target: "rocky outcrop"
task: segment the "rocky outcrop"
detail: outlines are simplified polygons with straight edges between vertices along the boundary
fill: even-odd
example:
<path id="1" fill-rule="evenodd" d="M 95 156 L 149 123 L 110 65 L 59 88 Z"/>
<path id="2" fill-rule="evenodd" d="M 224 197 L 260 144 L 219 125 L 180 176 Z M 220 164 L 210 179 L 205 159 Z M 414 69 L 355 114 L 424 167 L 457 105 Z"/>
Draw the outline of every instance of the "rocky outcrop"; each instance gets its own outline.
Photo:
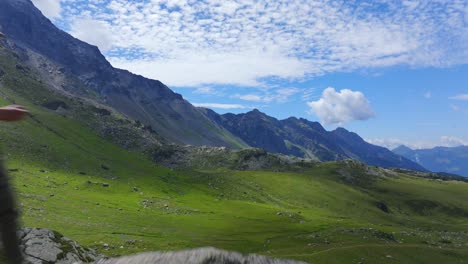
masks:
<path id="1" fill-rule="evenodd" d="M 21 247 L 25 255 L 26 263 L 31 264 L 42 264 L 55 263 L 62 264 L 85 263 L 92 263 L 103 257 L 91 249 L 82 247 L 75 242 L 67 238 L 56 232 L 47 229 L 25 228 L 19 231 L 19 236 L 21 239 Z"/>
<path id="2" fill-rule="evenodd" d="M 253 254 L 249 255 L 245 255 L 235 252 L 230 252 L 209 247 L 175 252 L 151 252 L 130 256 L 109 259 L 91 249 L 83 247 L 73 241 L 54 231 L 46 229 L 28 228 L 24 228 L 18 232 L 21 242 L 21 247 L 24 253 L 27 264 L 49 264 L 53 263 L 62 264 L 82 264 L 86 263 L 107 264 L 208 264 L 305 264 L 301 262 L 289 260 L 273 259 Z M 2 261 L 0 254 L 0 262 Z"/>
<path id="3" fill-rule="evenodd" d="M 137 255 L 107 260 L 103 259 L 97 262 L 97 264 L 126 264 L 130 263 L 139 264 L 305 264 L 305 262 L 301 262 L 289 260 L 273 259 L 256 255 L 243 255 L 239 253 L 220 250 L 213 248 L 202 248 L 198 249 L 175 252 L 159 252 L 145 253 Z"/>

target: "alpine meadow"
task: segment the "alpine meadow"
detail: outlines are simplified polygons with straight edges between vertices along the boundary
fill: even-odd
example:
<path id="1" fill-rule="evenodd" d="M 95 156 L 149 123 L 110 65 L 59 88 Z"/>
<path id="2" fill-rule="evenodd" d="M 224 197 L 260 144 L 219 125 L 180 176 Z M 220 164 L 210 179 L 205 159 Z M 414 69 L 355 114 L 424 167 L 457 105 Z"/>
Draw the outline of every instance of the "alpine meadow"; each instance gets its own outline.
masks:
<path id="1" fill-rule="evenodd" d="M 416 47 L 399 55 L 387 53 L 399 49 L 397 33 L 384 39 L 392 43 L 381 53 L 369 47 L 365 56 L 359 52 L 360 41 L 352 38 L 350 46 L 356 52 L 355 65 L 347 61 L 344 47 L 328 48 L 319 37 L 309 40 L 307 34 L 296 35 L 284 44 L 308 40 L 315 49 L 296 58 L 291 54 L 303 47 L 291 47 L 288 57 L 303 62 L 309 59 L 324 70 L 315 75 L 306 68 L 300 76 L 289 76 L 288 59 L 270 57 L 279 68 L 258 69 L 265 63 L 255 56 L 245 66 L 249 72 L 268 72 L 247 83 L 232 62 L 232 76 L 222 80 L 224 65 L 206 66 L 212 58 L 208 54 L 198 68 L 182 67 L 176 74 L 184 75 L 178 83 L 168 72 L 177 63 L 157 53 L 165 51 L 170 58 L 177 46 L 180 53 L 193 52 L 185 61 L 188 66 L 203 44 L 188 23 L 171 30 L 187 33 L 188 42 L 176 33 L 167 33 L 166 39 L 151 39 L 155 44 L 152 56 L 145 54 L 148 42 L 134 40 L 141 36 L 136 20 L 123 29 L 110 10 L 119 4 L 126 8 L 126 17 L 140 12 L 146 21 L 165 15 L 174 20 L 189 16 L 188 7 L 196 11 L 196 26 L 203 19 L 228 26 L 235 18 L 242 24 L 242 11 L 250 9 L 250 2 L 257 2 L 258 13 L 267 18 L 274 1 L 225 1 L 240 6 L 217 22 L 215 14 L 200 7 L 217 9 L 221 4 L 208 1 L 136 1 L 0 0 L 0 106 L 20 105 L 29 111 L 20 122 L 0 122 L 0 137 L 4 167 L 15 194 L 21 229 L 18 233 L 25 263 L 358 263 L 466 263 L 468 259 L 468 179 L 466 174 L 468 129 L 466 121 L 467 56 L 466 1 L 450 3 L 407 1 L 366 1 L 358 3 L 292 1 L 276 3 L 278 15 L 294 3 L 312 10 L 322 5 L 349 11 L 359 25 L 367 18 L 376 28 L 380 22 L 372 18 L 406 11 L 401 6 L 418 2 L 410 12 L 427 12 L 427 23 L 450 20 L 447 24 L 466 23 L 453 41 L 460 61 L 431 65 L 420 62 L 421 54 L 411 52 L 433 46 L 418 46 L 408 38 L 406 43 Z M 435 87 L 419 100 L 432 101 L 435 109 L 441 105 L 454 116 L 444 118 L 428 112 L 430 107 L 411 102 L 415 110 L 404 110 L 411 96 L 398 94 L 401 90 L 362 91 L 329 88 L 348 82 L 350 88 L 360 77 L 371 86 L 382 78 L 395 79 L 394 87 L 404 74 L 428 70 L 463 76 L 450 78 L 460 86 L 453 85 L 443 104 L 437 100 Z M 85 15 L 106 22 L 115 42 L 108 49 L 87 39 L 95 28 L 89 27 L 81 36 L 70 19 Z M 267 32 L 272 45 L 280 43 L 275 34 L 287 34 L 306 21 L 296 13 L 294 27 L 272 18 L 264 32 L 258 16 L 258 36 L 251 39 L 255 42 Z M 421 118 L 420 112 L 427 126 L 419 131 L 420 135 L 407 134 L 406 119 Z M 221 47 L 204 31 L 214 53 L 229 51 L 229 41 Z M 379 31 L 369 25 L 367 41 L 375 45 Z M 455 3 L 463 5 L 464 22 L 455 18 Z M 121 39 L 127 30 L 135 30 L 127 47 Z M 405 27 L 395 16 L 389 29 Z M 1 244 L 0 263 L 10 263 Z M 127 66 L 138 61 L 140 52 L 145 67 Z M 51 11 L 51 2 L 60 6 L 60 16 Z M 453 12 L 444 17 L 433 14 L 439 9 Z M 363 38 L 363 33 L 353 28 L 347 34 Z M 381 117 L 393 127 L 379 129 Z M 378 98 L 400 97 L 392 103 Z M 389 105 L 399 110 L 388 110 L 376 104 Z M 349 68 L 336 68 L 332 61 L 341 63 Z M 192 69 L 202 81 L 193 80 Z M 167 44 L 174 34 L 177 43 Z M 160 71 L 161 81 L 152 80 Z M 326 27 L 317 22 L 309 27 Z M 211 74 L 199 74 L 205 67 Z M 133 50 L 131 60 L 125 49 Z M 335 26 L 341 31 L 339 16 Z M 407 80 L 413 86 L 419 80 Z M 370 67 L 359 66 L 364 60 Z M 324 38 L 335 31 L 322 33 Z M 313 58 L 321 51 L 320 59 Z"/>

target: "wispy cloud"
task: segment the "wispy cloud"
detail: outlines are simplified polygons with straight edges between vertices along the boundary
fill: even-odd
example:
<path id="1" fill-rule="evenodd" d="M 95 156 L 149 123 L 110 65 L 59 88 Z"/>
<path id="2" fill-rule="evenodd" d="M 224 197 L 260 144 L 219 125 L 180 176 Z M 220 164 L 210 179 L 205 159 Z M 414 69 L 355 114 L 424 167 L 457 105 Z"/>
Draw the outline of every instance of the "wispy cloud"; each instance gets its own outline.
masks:
<path id="1" fill-rule="evenodd" d="M 257 94 L 246 94 L 244 95 L 235 95 L 234 97 L 242 100 L 249 101 L 260 102 L 266 100 L 263 97 Z"/>
<path id="2" fill-rule="evenodd" d="M 454 100 L 459 100 L 468 101 L 468 94 L 458 94 L 458 95 L 450 97 L 448 98 Z"/>
<path id="3" fill-rule="evenodd" d="M 300 93 L 302 91 L 297 88 L 282 88 L 278 89 L 270 89 L 266 90 L 261 94 L 258 93 L 254 94 L 250 93 L 246 94 L 236 94 L 231 97 L 246 101 L 260 102 L 271 103 L 269 102 L 283 103 L 287 102 L 293 96 Z"/>
<path id="4" fill-rule="evenodd" d="M 192 103 L 194 106 L 199 107 L 211 108 L 226 109 L 252 109 L 255 107 L 251 107 L 238 104 L 231 104 L 213 103 Z"/>
<path id="5" fill-rule="evenodd" d="M 70 25 L 84 19 L 100 20 L 113 38 L 112 49 L 107 55 L 113 65 L 162 81 L 172 86 L 198 87 L 208 84 L 229 84 L 247 86 L 265 86 L 264 80 L 273 77 L 287 80 L 308 78 L 327 73 L 399 65 L 444 67 L 468 62 L 468 31 L 466 27 L 466 15 L 465 0 L 442 1 L 438 0 L 418 1 L 400 1 L 378 0 L 351 1 L 287 0 L 270 1 L 266 0 L 200 1 L 185 0 L 137 1 L 115 0 L 92 1 L 78 0 L 63 0 L 62 22 Z M 107 36 L 96 30 L 89 30 L 87 41 L 94 41 L 102 50 L 106 50 L 107 41 L 98 39 Z"/>
<path id="6" fill-rule="evenodd" d="M 432 93 L 433 92 L 429 91 L 425 93 L 424 96 L 427 100 L 428 99 L 432 98 Z"/>
<path id="7" fill-rule="evenodd" d="M 305 101 L 312 101 L 310 100 L 317 98 L 315 97 L 319 97 L 319 95 L 317 95 L 317 89 L 315 88 L 311 88 L 304 90 L 302 96 L 302 100 Z"/>
<path id="8" fill-rule="evenodd" d="M 195 94 L 212 95 L 216 95 L 221 93 L 213 87 L 198 87 L 200 88 L 196 88 L 193 92 Z"/>
<path id="9" fill-rule="evenodd" d="M 319 100 L 310 102 L 307 103 L 313 113 L 315 113 L 321 120 L 325 124 L 330 125 L 341 124 L 356 120 L 366 120 L 371 118 L 375 115 L 368 100 L 362 92 L 349 90 L 350 89 L 344 89 L 338 92 L 334 88 L 330 87 L 323 91 L 322 96 Z"/>

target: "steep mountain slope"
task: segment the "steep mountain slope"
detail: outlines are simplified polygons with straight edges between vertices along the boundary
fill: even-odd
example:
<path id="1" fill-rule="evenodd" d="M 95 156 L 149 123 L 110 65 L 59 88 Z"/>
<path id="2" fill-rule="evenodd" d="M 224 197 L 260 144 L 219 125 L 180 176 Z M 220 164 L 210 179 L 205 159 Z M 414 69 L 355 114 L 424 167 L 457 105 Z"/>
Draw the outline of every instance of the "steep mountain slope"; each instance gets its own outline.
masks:
<path id="1" fill-rule="evenodd" d="M 437 147 L 430 149 L 424 149 L 412 150 L 411 148 L 402 145 L 392 151 L 395 153 L 418 163 L 431 171 L 438 172 L 443 172 L 455 174 L 468 177 L 468 146 L 450 147 Z"/>
<path id="2" fill-rule="evenodd" d="M 164 138 L 174 143 L 183 144 L 240 147 L 245 145 L 242 141 L 236 138 L 223 128 L 215 124 L 179 95 L 173 92 L 161 82 L 148 79 L 123 70 L 116 69 L 111 66 L 97 48 L 81 41 L 56 28 L 29 0 L 1 0 L 0 5 L 0 30 L 15 44 L 24 50 L 17 52 L 23 61 L 30 67 L 35 69 L 41 73 L 41 78 L 51 87 L 66 94 L 87 98 L 109 106 L 132 119 L 137 120 L 150 127 Z"/>
<path id="3" fill-rule="evenodd" d="M 68 116 L 75 118 L 100 134 L 130 149 L 151 153 L 156 146 L 169 143 L 216 146 L 226 146 L 232 148 L 240 148 L 249 146 L 263 148 L 268 151 L 323 161 L 340 160 L 350 158 L 357 159 L 372 165 L 420 170 L 424 170 L 421 166 L 398 156 L 384 149 L 368 144 L 358 136 L 342 129 L 329 133 L 318 123 L 296 118 L 291 118 L 281 121 L 256 111 L 240 115 L 227 114 L 220 116 L 213 112 L 196 108 L 159 81 L 151 80 L 111 66 L 97 48 L 79 40 L 58 29 L 36 9 L 30 0 L 2 0 L 0 4 L 0 31 L 5 33 L 7 40 L 4 46 L 14 59 L 18 75 L 27 75 L 40 83 L 41 89 L 18 88 L 14 81 L 21 77 L 11 79 L 8 86 L 21 92 L 37 105 L 41 105 L 54 111 L 68 112 Z M 94 117 L 90 118 L 80 112 L 88 113 L 88 109 L 94 109 Z M 122 130 L 122 121 L 127 128 Z"/>
<path id="4" fill-rule="evenodd" d="M 271 152 L 297 156 L 322 161 L 329 161 L 347 159 L 356 159 L 371 165 L 386 167 L 397 167 L 423 171 L 425 170 L 422 166 L 403 157 L 397 155 L 385 148 L 373 145 L 366 142 L 356 134 L 348 131 L 342 127 L 330 132 L 326 130 L 317 122 L 313 122 L 303 119 L 298 119 L 293 117 L 283 120 L 278 120 L 256 110 L 243 114 L 229 114 L 219 115 L 211 110 L 205 109 L 206 115 L 251 146 L 261 148 Z"/>

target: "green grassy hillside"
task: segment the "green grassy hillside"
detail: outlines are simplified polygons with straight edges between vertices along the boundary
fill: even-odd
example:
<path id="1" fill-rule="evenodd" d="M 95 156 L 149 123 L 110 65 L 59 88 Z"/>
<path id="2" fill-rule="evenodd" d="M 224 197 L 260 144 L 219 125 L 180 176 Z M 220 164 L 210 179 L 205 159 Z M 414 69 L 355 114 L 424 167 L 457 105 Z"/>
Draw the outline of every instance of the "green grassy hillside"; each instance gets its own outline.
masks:
<path id="1" fill-rule="evenodd" d="M 0 83 L 0 105 L 14 102 L 26 105 L 33 115 L 22 123 L 0 123 L 0 136 L 8 169 L 17 192 L 24 226 L 43 227 L 56 230 L 86 246 L 94 247 L 106 255 L 116 255 L 157 250 L 173 250 L 206 246 L 308 261 L 315 263 L 465 263 L 468 257 L 468 183 L 425 179 L 350 163 L 323 163 L 296 172 L 236 171 L 223 168 L 211 170 L 172 170 L 156 165 L 140 152 L 132 152 L 116 145 L 107 137 L 98 134 L 83 116 L 88 114 L 61 113 L 44 107 L 36 100 L 42 87 L 31 78 L 12 75 L 13 69 Z M 24 91 L 32 86 L 35 90 Z M 35 93 L 34 99 L 27 96 Z"/>

